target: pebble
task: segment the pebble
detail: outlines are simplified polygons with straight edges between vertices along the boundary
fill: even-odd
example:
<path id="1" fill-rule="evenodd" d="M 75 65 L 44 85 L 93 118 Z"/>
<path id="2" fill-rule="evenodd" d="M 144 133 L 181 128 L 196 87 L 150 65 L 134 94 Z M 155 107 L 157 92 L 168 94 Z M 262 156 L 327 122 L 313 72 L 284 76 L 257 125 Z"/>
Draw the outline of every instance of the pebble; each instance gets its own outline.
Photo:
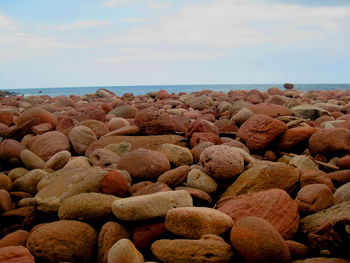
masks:
<path id="1" fill-rule="evenodd" d="M 350 182 L 348 182 L 337 189 L 334 193 L 334 203 L 337 204 L 348 201 L 350 201 Z"/>
<path id="2" fill-rule="evenodd" d="M 0 262 L 13 263 L 35 263 L 34 257 L 33 256 L 27 248 L 23 246 L 6 246 L 8 247 L 4 247 L 0 248 Z"/>
<path id="3" fill-rule="evenodd" d="M 6 191 L 11 191 L 13 184 L 12 180 L 6 175 L 4 174 L 0 174 L 0 189 L 2 189 Z"/>
<path id="4" fill-rule="evenodd" d="M 158 151 L 165 154 L 166 156 L 169 160 L 171 165 L 175 167 L 177 167 L 185 165 L 191 165 L 193 162 L 193 157 L 191 152 L 188 148 L 172 144 L 163 144 L 159 147 Z"/>
<path id="5" fill-rule="evenodd" d="M 10 196 L 9 192 L 3 189 L 0 189 L 0 212 L 5 212 L 11 210 L 12 206 L 11 196 Z"/>
<path id="6" fill-rule="evenodd" d="M 69 151 L 66 150 L 58 152 L 51 157 L 46 163 L 45 168 L 48 169 L 58 170 L 62 168 L 67 164 L 71 157 L 71 153 Z"/>
<path id="7" fill-rule="evenodd" d="M 97 138 L 95 134 L 89 127 L 83 126 L 76 126 L 69 131 L 68 137 L 72 145 L 75 152 L 80 155 L 85 153 L 85 151 L 89 145 L 93 142 L 97 140 Z"/>
<path id="8" fill-rule="evenodd" d="M 188 173 L 186 183 L 187 186 L 200 189 L 210 194 L 211 193 L 215 192 L 217 190 L 218 186 L 215 180 L 213 179 L 205 173 L 198 169 L 193 169 Z"/>
<path id="9" fill-rule="evenodd" d="M 145 262 L 144 259 L 143 255 L 136 249 L 134 245 L 130 240 L 126 239 L 119 239 L 110 249 L 108 255 L 108 263 L 141 263 Z"/>
<path id="10" fill-rule="evenodd" d="M 26 149 L 20 153 L 20 157 L 25 166 L 30 169 L 40 169 L 44 168 L 46 163 L 38 156 L 32 152 Z"/>

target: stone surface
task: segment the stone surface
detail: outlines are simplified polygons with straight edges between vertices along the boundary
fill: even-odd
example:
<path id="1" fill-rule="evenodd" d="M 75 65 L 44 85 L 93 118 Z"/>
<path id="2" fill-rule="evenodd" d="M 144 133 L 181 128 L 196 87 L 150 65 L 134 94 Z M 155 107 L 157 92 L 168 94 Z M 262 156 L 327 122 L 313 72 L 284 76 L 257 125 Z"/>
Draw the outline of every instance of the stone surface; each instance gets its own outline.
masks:
<path id="1" fill-rule="evenodd" d="M 94 120 L 84 120 L 79 123 L 79 126 L 84 126 L 90 128 L 96 136 L 98 138 L 108 133 L 109 131 L 106 125 L 102 121 Z"/>
<path id="2" fill-rule="evenodd" d="M 46 163 L 45 168 L 49 169 L 58 170 L 62 168 L 67 164 L 71 157 L 71 153 L 69 151 L 66 150 L 58 152 L 51 157 Z"/>
<path id="3" fill-rule="evenodd" d="M 32 227 L 34 223 L 37 218 L 37 212 L 35 207 L 33 206 L 25 206 L 27 207 L 16 208 L 0 214 L 0 236 L 5 235 L 17 230 L 22 229 L 28 230 Z"/>
<path id="4" fill-rule="evenodd" d="M 28 172 L 30 171 L 23 167 L 18 167 L 13 169 L 8 172 L 8 177 L 13 181 L 14 181 Z"/>
<path id="5" fill-rule="evenodd" d="M 0 262 L 9 263 L 35 263 L 34 257 L 33 256 L 29 251 L 28 249 L 23 246 L 10 246 L 6 247 L 0 248 Z"/>
<path id="6" fill-rule="evenodd" d="M 308 254 L 309 250 L 309 248 L 303 244 L 292 240 L 286 240 L 285 242 L 286 244 L 289 248 L 292 260 L 293 259 L 295 259 L 306 258 Z"/>
<path id="7" fill-rule="evenodd" d="M 263 114 L 275 118 L 273 117 L 284 116 L 288 116 L 292 115 L 292 111 L 286 107 L 282 105 L 273 104 L 269 103 L 261 103 L 259 104 L 255 104 L 249 107 L 249 108 L 253 113 L 258 114 Z"/>
<path id="8" fill-rule="evenodd" d="M 258 114 L 253 116 L 246 121 L 242 125 L 239 129 L 237 134 L 246 144 L 249 150 L 256 150 L 258 151 L 267 149 L 275 140 L 287 130 L 286 124 L 280 121 L 265 115 Z"/>
<path id="9" fill-rule="evenodd" d="M 278 149 L 283 150 L 289 150 L 292 148 L 296 147 L 301 146 L 305 143 L 308 143 L 309 138 L 317 131 L 317 129 L 313 127 L 294 127 L 296 128 L 291 128 L 285 131 L 278 141 L 277 146 Z"/>
<path id="10" fill-rule="evenodd" d="M 292 262 L 294 263 L 350 263 L 350 260 L 345 258 L 333 258 L 320 257 L 316 258 L 309 258 L 302 260 L 298 260 Z"/>
<path id="11" fill-rule="evenodd" d="M 326 115 L 330 115 L 330 113 L 322 108 L 315 105 L 309 104 L 303 104 L 291 108 L 293 115 L 300 118 L 307 120 L 314 120 L 321 116 Z"/>
<path id="12" fill-rule="evenodd" d="M 190 194 L 194 200 L 195 204 L 197 200 L 198 201 L 204 201 L 205 203 L 210 204 L 212 203 L 212 199 L 210 195 L 206 192 L 200 189 L 196 188 L 188 187 L 184 186 L 180 186 L 175 188 L 176 192 L 178 190 L 184 190 Z"/>
<path id="13" fill-rule="evenodd" d="M 132 146 L 130 143 L 126 142 L 122 142 L 120 143 L 110 144 L 103 148 L 111 151 L 115 153 L 120 156 L 124 155 L 128 152 L 129 152 Z"/>
<path id="14" fill-rule="evenodd" d="M 121 197 L 122 197 L 126 196 L 128 188 L 129 188 L 130 184 L 128 180 L 118 171 L 113 170 L 106 173 L 101 183 L 100 189 L 102 193 L 111 195 L 115 195 Z"/>
<path id="15" fill-rule="evenodd" d="M 191 152 L 188 148 L 172 144 L 163 144 L 159 147 L 158 151 L 165 154 L 166 156 L 169 160 L 171 165 L 177 167 L 185 165 L 191 165 L 193 162 L 193 157 Z"/>
<path id="16" fill-rule="evenodd" d="M 218 186 L 215 180 L 202 171 L 198 169 L 193 169 L 188 173 L 186 183 L 187 186 L 200 189 L 208 193 L 212 193 L 216 191 L 218 187 Z"/>
<path id="17" fill-rule="evenodd" d="M 177 207 L 192 207 L 192 198 L 186 191 L 180 190 L 182 191 L 177 191 L 161 192 L 142 196 L 138 196 L 127 198 L 121 199 L 114 201 L 112 205 L 112 209 L 113 213 L 118 219 L 128 221 L 134 221 L 147 220 L 159 217 L 164 217 L 168 211 L 172 208 Z"/>
<path id="18" fill-rule="evenodd" d="M 37 186 L 41 179 L 42 179 L 46 176 L 50 174 L 49 173 L 42 169 L 35 169 L 30 171 L 21 177 L 16 180 L 13 184 L 13 190 L 26 192 L 32 194 L 36 194 L 37 192 Z"/>
<path id="19" fill-rule="evenodd" d="M 203 142 L 194 146 L 191 150 L 192 155 L 194 160 L 194 163 L 198 163 L 200 158 L 200 154 L 207 148 L 214 145 L 214 143 L 210 142 Z"/>
<path id="20" fill-rule="evenodd" d="M 26 149 L 20 153 L 20 157 L 25 166 L 30 169 L 40 169 L 44 168 L 46 163 L 38 156 L 32 152 Z"/>
<path id="21" fill-rule="evenodd" d="M 150 108 L 148 109 L 144 109 L 137 113 L 134 119 L 134 124 L 138 126 L 144 134 L 153 135 L 167 134 L 175 129 L 175 124 L 172 118 L 168 113 L 157 110 Z"/>
<path id="22" fill-rule="evenodd" d="M 89 155 L 89 161 L 93 166 L 106 167 L 104 166 L 116 165 L 118 164 L 120 160 L 120 156 L 109 150 L 105 149 L 97 149 Z"/>
<path id="23" fill-rule="evenodd" d="M 137 150 L 130 152 L 121 157 L 118 165 L 118 169 L 124 170 L 128 171 L 132 178 L 139 179 L 149 179 L 156 178 L 162 174 L 170 169 L 170 164 L 168 159 L 165 154 L 162 153 L 141 148 Z M 134 165 L 136 161 L 137 165 Z"/>
<path id="24" fill-rule="evenodd" d="M 262 161 L 255 163 L 248 169 L 238 176 L 234 183 L 226 189 L 222 196 L 223 197 L 231 195 L 235 196 L 243 194 L 252 193 L 266 190 L 274 188 L 282 189 L 288 192 L 291 192 L 297 188 L 299 182 L 300 174 L 297 169 L 283 163 L 277 162 Z"/>
<path id="25" fill-rule="evenodd" d="M 165 227 L 164 222 L 162 221 L 160 222 L 153 222 L 144 224 L 140 226 L 135 227 L 133 234 L 133 239 L 132 239 L 135 246 L 135 247 L 141 251 L 145 251 L 150 247 L 152 243 L 159 239 L 161 239 L 164 235 L 169 233 Z"/>
<path id="26" fill-rule="evenodd" d="M 69 131 L 68 137 L 72 145 L 75 152 L 79 155 L 84 154 L 88 146 L 92 143 L 97 140 L 97 138 L 95 134 L 89 127 L 83 126 L 76 126 Z"/>
<path id="27" fill-rule="evenodd" d="M 235 222 L 240 219 L 247 216 L 254 216 L 261 217 L 270 222 L 285 239 L 291 239 L 295 234 L 298 228 L 299 222 L 298 206 L 297 205 L 284 190 L 275 189 L 268 190 L 250 194 L 245 194 L 234 197 L 227 196 L 219 200 L 216 205 L 216 209 L 229 215 Z"/>
<path id="28" fill-rule="evenodd" d="M 202 207 L 181 207 L 170 209 L 167 213 L 165 219 L 165 225 L 166 229 L 175 234 L 184 237 L 192 239 L 199 239 L 202 235 L 207 234 L 211 234 L 220 235 L 233 227 L 233 221 L 231 217 L 219 211 L 212 208 Z"/>
<path id="29" fill-rule="evenodd" d="M 24 230 L 18 230 L 8 234 L 2 238 L 0 240 L 0 248 L 10 246 L 26 246 L 27 239 L 29 235 L 29 232 Z"/>
<path id="30" fill-rule="evenodd" d="M 309 149 L 312 154 L 323 153 L 343 151 L 350 151 L 350 145 L 349 143 L 350 139 L 350 130 L 343 128 L 331 128 L 327 129 L 320 129 L 310 137 L 309 144 Z"/>
<path id="31" fill-rule="evenodd" d="M 337 166 L 341 169 L 349 169 L 350 167 L 350 155 L 346 155 L 342 157 L 337 161 Z"/>
<path id="32" fill-rule="evenodd" d="M 96 232 L 92 227 L 87 224 L 78 221 L 70 220 L 61 220 L 45 224 L 32 231 L 27 241 L 27 247 L 37 260 L 48 262 L 69 262 L 74 263 L 87 262 L 91 262 L 97 237 Z"/>
<path id="33" fill-rule="evenodd" d="M 205 142 L 209 142 L 215 144 L 219 144 L 220 142 L 220 138 L 218 134 L 216 134 L 209 132 L 194 132 L 191 137 L 190 142 L 190 147 L 193 148 L 197 145 Z"/>
<path id="34" fill-rule="evenodd" d="M 0 174 L 0 189 L 2 189 L 6 191 L 11 191 L 13 184 L 12 180 L 6 175 L 4 174 Z"/>
<path id="35" fill-rule="evenodd" d="M 231 243 L 235 249 L 244 259 L 248 263 L 264 263 L 262 262 L 271 263 L 275 262 L 278 263 L 290 263 L 290 252 L 288 247 L 285 243 L 283 238 L 269 222 L 259 217 L 246 217 L 237 221 L 231 231 L 230 236 Z"/>
<path id="36" fill-rule="evenodd" d="M 199 240 L 179 239 L 172 240 L 166 239 L 162 239 L 157 241 L 152 244 L 151 249 L 153 254 L 156 258 L 162 262 L 169 263 L 191 262 L 196 263 L 204 263 L 202 262 L 211 263 L 227 263 L 232 262 L 234 255 L 232 247 L 228 244 L 221 238 L 217 236 L 213 235 L 203 235 Z"/>
<path id="37" fill-rule="evenodd" d="M 230 179 L 236 176 L 243 171 L 244 167 L 244 161 L 242 155 L 238 151 L 231 147 L 223 145 L 215 145 L 207 148 L 201 153 L 200 158 L 200 162 L 204 168 L 204 171 L 209 175 L 215 179 L 221 180 L 225 180 Z"/>
<path id="38" fill-rule="evenodd" d="M 337 187 L 338 187 L 348 182 L 350 182 L 350 170 L 348 169 L 346 170 L 341 170 L 328 173 L 328 176 L 331 180 L 333 184 Z"/>
<path id="39" fill-rule="evenodd" d="M 27 148 L 21 143 L 15 140 L 10 139 L 6 139 L 0 142 L 0 160 L 4 160 L 12 162 L 17 161 L 17 163 L 20 158 L 20 152 Z"/>
<path id="40" fill-rule="evenodd" d="M 136 107 L 129 105 L 122 105 L 115 108 L 111 111 L 108 113 L 113 114 L 117 117 L 126 118 L 134 118 L 136 115 L 138 111 Z"/>
<path id="41" fill-rule="evenodd" d="M 297 168 L 300 168 L 308 170 L 314 169 L 318 169 L 318 165 L 309 157 L 304 155 L 298 155 L 293 157 L 292 157 L 289 162 L 289 165 L 293 166 Z"/>
<path id="42" fill-rule="evenodd" d="M 108 255 L 108 263 L 141 263 L 145 262 L 142 254 L 139 252 L 131 241 L 127 239 L 119 239 L 110 249 Z"/>
<path id="43" fill-rule="evenodd" d="M 186 166 L 181 166 L 174 169 L 168 171 L 160 175 L 157 179 L 158 182 L 161 182 L 166 184 L 170 186 L 171 187 L 175 187 L 183 184 L 186 180 L 188 173 L 191 169 L 190 166 L 184 165 Z"/>
<path id="44" fill-rule="evenodd" d="M 300 180 L 300 186 L 301 188 L 307 185 L 314 184 L 324 184 L 328 186 L 330 190 L 334 191 L 334 186 L 328 174 L 320 170 L 316 169 L 311 169 L 307 170 L 303 170 L 301 173 Z"/>
<path id="45" fill-rule="evenodd" d="M 11 210 L 12 206 L 12 203 L 10 194 L 6 190 L 2 189 L 0 189 L 0 213 L 5 212 Z"/>
<path id="46" fill-rule="evenodd" d="M 131 194 L 132 196 L 136 196 L 152 194 L 154 193 L 172 191 L 172 189 L 166 184 L 159 182 L 155 182 L 157 183 L 153 183 L 143 186 L 145 187 L 140 188 L 136 191 Z"/>
<path id="47" fill-rule="evenodd" d="M 334 203 L 336 204 L 348 201 L 350 201 L 350 182 L 348 182 L 337 189 L 334 193 Z"/>

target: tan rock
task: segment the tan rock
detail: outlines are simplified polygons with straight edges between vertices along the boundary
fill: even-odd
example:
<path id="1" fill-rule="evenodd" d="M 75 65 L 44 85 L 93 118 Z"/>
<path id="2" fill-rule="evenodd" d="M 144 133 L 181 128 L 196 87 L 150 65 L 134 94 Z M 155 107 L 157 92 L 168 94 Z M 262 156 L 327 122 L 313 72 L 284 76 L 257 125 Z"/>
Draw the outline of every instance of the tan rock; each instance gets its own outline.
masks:
<path id="1" fill-rule="evenodd" d="M 10 246 L 26 246 L 27 239 L 29 235 L 29 232 L 24 230 L 17 230 L 4 236 L 0 241 L 0 248 Z"/>
<path id="2" fill-rule="evenodd" d="M 81 126 L 85 126 L 89 128 L 93 131 L 97 138 L 99 138 L 109 132 L 109 131 L 106 124 L 101 121 L 95 120 L 91 120 L 92 119 L 88 120 L 84 120 L 82 121 L 77 125 Z"/>
<path id="3" fill-rule="evenodd" d="M 32 169 L 41 169 L 45 167 L 45 162 L 38 156 L 32 152 L 26 149 L 20 153 L 20 158 L 27 168 Z"/>
<path id="4" fill-rule="evenodd" d="M 20 177 L 24 175 L 28 172 L 30 171 L 23 167 L 18 167 L 16 168 L 15 168 L 9 171 L 8 176 L 13 182 Z"/>
<path id="5" fill-rule="evenodd" d="M 42 169 L 35 169 L 30 171 L 21 177 L 16 180 L 13 184 L 13 190 L 26 192 L 32 194 L 36 194 L 37 192 L 37 185 L 40 181 L 43 178 L 48 175 L 49 175 L 49 173 Z"/>
<path id="6" fill-rule="evenodd" d="M 0 189 L 6 190 L 7 191 L 11 191 L 13 184 L 12 180 L 6 175 L 4 174 L 0 174 Z"/>
<path id="7" fill-rule="evenodd" d="M 191 165 L 193 162 L 193 157 L 191 152 L 188 148 L 172 144 L 163 144 L 159 147 L 158 151 L 165 154 L 169 160 L 171 165 L 178 167 L 184 165 Z"/>
<path id="8" fill-rule="evenodd" d="M 136 249 L 134 245 L 130 240 L 126 239 L 119 239 L 110 249 L 108 255 L 108 263 L 141 263 L 145 262 L 142 254 Z"/>
<path id="9" fill-rule="evenodd" d="M 89 156 L 89 160 L 92 165 L 101 167 L 108 166 L 113 164 L 116 165 L 118 164 L 120 160 L 120 156 L 109 150 L 105 149 L 97 149 Z"/>
<path id="10" fill-rule="evenodd" d="M 308 170 L 313 169 L 318 169 L 318 165 L 310 158 L 307 156 L 301 155 L 297 155 L 299 156 L 295 156 L 290 159 L 289 164 L 290 165 L 295 167 L 304 169 Z"/>
<path id="11" fill-rule="evenodd" d="M 298 205 L 300 213 L 301 212 L 307 213 L 312 212 L 317 212 L 329 207 L 334 204 L 333 193 L 329 188 L 329 187 L 324 184 L 311 184 L 305 186 L 300 189 L 295 200 Z"/>
<path id="12" fill-rule="evenodd" d="M 74 151 L 78 154 L 80 155 L 85 153 L 86 148 L 92 143 L 97 140 L 97 138 L 94 132 L 89 128 L 85 126 L 77 126 L 70 130 L 70 131 L 68 135 L 69 139 L 73 146 Z"/>
<path id="13" fill-rule="evenodd" d="M 180 185 L 182 185 L 186 180 L 188 172 L 191 170 L 190 166 L 184 165 L 186 166 L 181 166 L 174 169 L 168 171 L 159 176 L 157 179 L 158 182 L 162 182 L 170 186 L 170 187 L 174 187 Z"/>
<path id="14" fill-rule="evenodd" d="M 71 153 L 69 151 L 66 150 L 58 152 L 51 157 L 46 163 L 45 168 L 49 169 L 58 170 L 62 168 L 67 164 L 71 157 Z"/>
<path id="15" fill-rule="evenodd" d="M 215 180 L 210 177 L 210 176 L 198 169 L 193 169 L 188 173 L 186 183 L 187 186 L 200 189 L 208 193 L 212 193 L 216 191 L 218 186 Z"/>
<path id="16" fill-rule="evenodd" d="M 350 182 L 348 182 L 337 189 L 334 193 L 334 200 L 335 204 L 341 203 L 343 202 L 350 201 Z"/>

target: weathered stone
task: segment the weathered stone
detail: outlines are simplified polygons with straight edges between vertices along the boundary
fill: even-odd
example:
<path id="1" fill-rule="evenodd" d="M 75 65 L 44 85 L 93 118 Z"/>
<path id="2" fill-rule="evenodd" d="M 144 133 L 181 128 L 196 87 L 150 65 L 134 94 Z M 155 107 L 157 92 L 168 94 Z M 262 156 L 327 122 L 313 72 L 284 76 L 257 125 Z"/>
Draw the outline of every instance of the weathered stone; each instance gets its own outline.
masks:
<path id="1" fill-rule="evenodd" d="M 317 169 L 318 169 L 318 166 L 310 157 L 302 155 L 298 155 L 293 157 L 292 157 L 289 162 L 289 165 L 293 166 L 297 168 L 300 168 L 308 170 Z"/>
<path id="2" fill-rule="evenodd" d="M 169 160 L 171 165 L 178 167 L 184 165 L 191 165 L 193 162 L 193 157 L 191 152 L 188 148 L 172 144 L 163 144 L 159 147 L 158 151 L 165 154 Z"/>
<path id="3" fill-rule="evenodd" d="M 94 120 L 84 120 L 79 123 L 79 126 L 84 126 L 89 128 L 93 131 L 97 138 L 98 138 L 108 133 L 109 131 L 106 125 L 102 121 Z"/>
<path id="4" fill-rule="evenodd" d="M 130 182 L 123 176 L 121 172 L 112 170 L 107 173 L 106 174 L 103 179 L 101 183 L 101 187 L 100 188 L 102 193 L 112 195 L 116 195 L 120 197 L 122 197 L 126 196 L 128 188 L 129 188 L 130 184 Z"/>
<path id="5" fill-rule="evenodd" d="M 130 143 L 126 142 L 122 142 L 120 143 L 110 144 L 103 148 L 111 151 L 115 153 L 120 156 L 124 155 L 125 154 L 130 151 L 130 150 L 132 146 Z"/>
<path id="6" fill-rule="evenodd" d="M 105 167 L 113 164 L 118 165 L 118 164 L 120 160 L 120 156 L 109 150 L 105 149 L 97 149 L 92 153 L 90 154 L 89 159 L 90 163 L 94 166 Z"/>
<path id="7" fill-rule="evenodd" d="M 12 206 L 12 203 L 10 194 L 6 190 L 2 189 L 0 189 L 0 213 L 5 212 L 11 210 Z"/>
<path id="8" fill-rule="evenodd" d="M 135 126 L 136 125 L 140 128 L 143 133 L 151 135 L 157 135 L 169 133 L 169 132 L 174 131 L 175 127 L 175 124 L 172 118 L 169 113 L 163 112 L 162 112 L 153 108 L 148 108 L 150 109 L 146 109 L 142 110 L 136 114 L 134 122 Z"/>
<path id="9" fill-rule="evenodd" d="M 6 190 L 7 191 L 11 191 L 13 184 L 12 180 L 6 175 L 4 174 L 0 174 L 0 189 Z"/>
<path id="10" fill-rule="evenodd" d="M 24 230 L 18 230 L 8 234 L 1 239 L 0 240 L 0 248 L 10 246 L 26 246 L 27 239 L 29 235 L 29 232 Z"/>
<path id="11" fill-rule="evenodd" d="M 18 167 L 16 168 L 15 168 L 9 171 L 8 176 L 12 181 L 14 181 L 20 177 L 24 175 L 28 172 L 30 171 L 23 167 Z"/>
<path id="12" fill-rule="evenodd" d="M 337 189 L 334 193 L 334 203 L 336 204 L 348 201 L 350 201 L 350 182 L 348 182 Z"/>
<path id="13" fill-rule="evenodd" d="M 292 111 L 286 107 L 282 105 L 273 104 L 267 103 L 260 103 L 250 106 L 249 108 L 253 113 L 258 114 L 263 114 L 275 118 L 273 117 L 284 116 L 288 116 L 292 115 Z"/>
<path id="14" fill-rule="evenodd" d="M 108 255 L 108 263 L 141 263 L 145 262 L 142 254 L 136 249 L 134 245 L 130 240 L 126 239 L 119 239 L 110 249 Z"/>
<path id="15" fill-rule="evenodd" d="M 48 169 L 58 170 L 62 168 L 67 164 L 71 157 L 71 153 L 69 151 L 66 150 L 58 152 L 51 157 L 46 163 L 45 168 Z"/>
<path id="16" fill-rule="evenodd" d="M 136 107 L 129 105 L 123 105 L 116 107 L 116 108 L 109 112 L 109 114 L 113 114 L 118 117 L 125 118 L 134 118 L 136 115 L 138 111 Z"/>
<path id="17" fill-rule="evenodd" d="M 94 132 L 89 128 L 85 126 L 77 126 L 70 130 L 70 131 L 68 135 L 70 141 L 73 146 L 74 151 L 79 155 L 84 154 L 87 147 L 92 143 L 97 140 L 97 138 Z"/>
<path id="18" fill-rule="evenodd" d="M 303 104 L 291 108 L 292 111 L 294 116 L 307 120 L 314 120 L 321 116 L 326 115 L 330 115 L 330 112 L 327 111 L 315 105 L 309 104 Z"/>
<path id="19" fill-rule="evenodd" d="M 307 185 L 314 184 L 324 184 L 328 186 L 331 191 L 334 191 L 334 186 L 331 179 L 330 178 L 326 173 L 320 170 L 316 169 L 311 169 L 307 170 L 303 170 L 301 173 L 300 180 L 300 186 L 301 188 Z"/>
<path id="20" fill-rule="evenodd" d="M 162 222 L 147 223 L 143 225 L 139 226 L 134 229 L 133 236 L 133 244 L 134 242 L 136 248 L 142 251 L 150 247 L 152 243 L 159 239 L 164 235 L 168 233 L 169 233 L 165 227 L 163 220 Z"/>
<path id="21" fill-rule="evenodd" d="M 166 184 L 159 182 L 155 182 L 157 183 L 152 183 L 141 188 L 136 191 L 137 192 L 132 193 L 132 196 L 135 196 L 146 195 L 160 192 L 164 192 L 171 191 L 173 190 Z"/>
<path id="22" fill-rule="evenodd" d="M 350 151 L 350 145 L 349 143 L 350 139 L 350 130 L 342 128 L 332 128 L 328 129 L 320 129 L 310 137 L 309 144 L 309 149 L 312 154 L 323 153 L 343 151 Z"/>
<path id="23" fill-rule="evenodd" d="M 216 191 L 218 186 L 215 180 L 213 179 L 205 173 L 198 169 L 193 169 L 188 173 L 186 183 L 187 186 L 200 189 L 208 193 L 212 193 Z"/>
<path id="24" fill-rule="evenodd" d="M 171 187 L 175 187 L 183 184 L 186 180 L 188 173 L 191 169 L 190 166 L 184 165 L 168 171 L 164 173 L 157 178 L 157 181 L 160 182 L 164 183 L 170 186 Z"/>
<path id="25" fill-rule="evenodd" d="M 283 150 L 288 150 L 292 148 L 297 147 L 303 144 L 303 143 L 307 143 L 309 139 L 317 130 L 316 128 L 312 127 L 294 127 L 296 128 L 291 128 L 285 131 L 278 141 L 277 146 L 278 149 Z"/>

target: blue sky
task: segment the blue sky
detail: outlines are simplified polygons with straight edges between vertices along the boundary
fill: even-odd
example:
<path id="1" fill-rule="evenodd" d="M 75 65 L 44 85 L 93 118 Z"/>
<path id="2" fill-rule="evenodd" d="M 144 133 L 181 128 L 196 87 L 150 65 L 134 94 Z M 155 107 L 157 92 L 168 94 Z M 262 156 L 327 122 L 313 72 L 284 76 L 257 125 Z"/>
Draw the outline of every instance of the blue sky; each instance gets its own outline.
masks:
<path id="1" fill-rule="evenodd" d="M 60 87 L 69 86 L 148 85 L 173 84 L 274 83 L 292 82 L 297 83 L 350 83 L 350 0 L 344 0 L 186 0 L 0 0 L 0 89 Z"/>

